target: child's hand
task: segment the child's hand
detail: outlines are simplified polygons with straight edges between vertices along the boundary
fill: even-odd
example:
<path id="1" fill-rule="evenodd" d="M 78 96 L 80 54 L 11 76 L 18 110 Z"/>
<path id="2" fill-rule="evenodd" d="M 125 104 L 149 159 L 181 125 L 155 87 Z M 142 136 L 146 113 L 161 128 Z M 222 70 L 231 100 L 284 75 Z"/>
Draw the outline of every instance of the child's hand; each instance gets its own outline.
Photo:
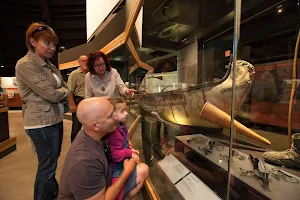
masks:
<path id="1" fill-rule="evenodd" d="M 131 174 L 134 169 L 136 165 L 136 163 L 134 159 L 125 159 L 123 163 L 124 170 L 123 170 L 122 174 L 123 172 L 129 174 L 127 175 Z"/>
<path id="2" fill-rule="evenodd" d="M 139 155 L 139 151 L 133 148 L 131 149 L 132 151 L 132 153 Z"/>
<path id="3" fill-rule="evenodd" d="M 133 153 L 132 156 L 137 164 L 138 163 L 141 162 L 139 160 L 139 156 L 137 154 Z"/>

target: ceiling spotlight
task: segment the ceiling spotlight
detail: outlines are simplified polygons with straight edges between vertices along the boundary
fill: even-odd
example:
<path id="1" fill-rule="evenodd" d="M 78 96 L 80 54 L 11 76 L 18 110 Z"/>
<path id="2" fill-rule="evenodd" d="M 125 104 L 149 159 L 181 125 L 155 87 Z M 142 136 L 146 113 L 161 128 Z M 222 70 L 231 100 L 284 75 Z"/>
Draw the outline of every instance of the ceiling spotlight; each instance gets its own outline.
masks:
<path id="1" fill-rule="evenodd" d="M 277 8 L 277 13 L 282 13 L 283 9 L 282 5 L 279 5 Z"/>
<path id="2" fill-rule="evenodd" d="M 2 66 L 1 64 L 1 68 L 4 68 L 3 64 Z"/>

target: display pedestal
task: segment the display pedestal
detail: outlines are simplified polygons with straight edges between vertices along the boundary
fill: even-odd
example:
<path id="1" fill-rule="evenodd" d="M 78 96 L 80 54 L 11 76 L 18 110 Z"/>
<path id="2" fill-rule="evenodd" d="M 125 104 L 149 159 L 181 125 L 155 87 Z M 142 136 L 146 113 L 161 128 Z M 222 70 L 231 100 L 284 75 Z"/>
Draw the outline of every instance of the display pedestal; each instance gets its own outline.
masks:
<path id="1" fill-rule="evenodd" d="M 13 151 L 16 150 L 16 137 L 9 138 L 9 133 L 8 114 L 8 108 L 6 107 L 3 108 L 0 108 L 0 147 L 0 158 L 1 158 L 7 155 Z"/>

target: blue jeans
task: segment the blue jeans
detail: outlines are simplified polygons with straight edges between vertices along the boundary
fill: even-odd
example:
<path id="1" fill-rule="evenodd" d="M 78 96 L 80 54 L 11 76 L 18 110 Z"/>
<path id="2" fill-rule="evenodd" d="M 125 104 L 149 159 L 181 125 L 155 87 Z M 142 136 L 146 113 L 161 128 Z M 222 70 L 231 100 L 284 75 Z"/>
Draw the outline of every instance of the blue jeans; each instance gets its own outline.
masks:
<path id="1" fill-rule="evenodd" d="M 63 134 L 63 121 L 54 125 L 42 128 L 34 129 L 30 129 L 26 130 L 26 134 L 27 133 L 31 139 L 35 147 L 38 159 L 38 166 L 34 188 L 34 200 L 52 200 L 57 198 L 58 192 L 58 184 L 55 177 L 55 174 L 57 166 L 57 161 L 60 154 L 62 142 Z"/>

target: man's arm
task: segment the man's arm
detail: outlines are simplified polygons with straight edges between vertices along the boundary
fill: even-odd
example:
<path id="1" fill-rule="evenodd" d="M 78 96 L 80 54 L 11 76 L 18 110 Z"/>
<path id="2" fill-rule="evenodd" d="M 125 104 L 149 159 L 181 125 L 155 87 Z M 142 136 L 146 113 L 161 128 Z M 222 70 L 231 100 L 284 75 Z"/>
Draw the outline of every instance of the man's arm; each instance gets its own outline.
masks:
<path id="1" fill-rule="evenodd" d="M 125 161 L 124 159 L 124 169 L 121 175 L 115 183 L 105 190 L 105 188 L 103 189 L 98 193 L 94 196 L 86 200 L 115 200 L 121 190 L 124 186 L 128 178 L 134 169 L 134 167 L 137 165 L 132 157 L 130 160 L 126 159 Z"/>
<path id="2" fill-rule="evenodd" d="M 76 104 L 75 104 L 73 92 L 70 92 L 68 100 L 69 101 L 70 109 L 71 112 L 74 113 L 76 112 L 77 108 Z"/>
<path id="3" fill-rule="evenodd" d="M 70 91 L 69 97 L 68 100 L 70 108 L 70 111 L 74 113 L 75 111 L 76 113 L 76 107 L 77 107 L 74 100 L 74 96 L 73 93 L 75 90 L 76 85 L 75 84 L 75 71 L 74 71 L 72 72 L 71 72 L 68 78 L 68 87 Z"/>

